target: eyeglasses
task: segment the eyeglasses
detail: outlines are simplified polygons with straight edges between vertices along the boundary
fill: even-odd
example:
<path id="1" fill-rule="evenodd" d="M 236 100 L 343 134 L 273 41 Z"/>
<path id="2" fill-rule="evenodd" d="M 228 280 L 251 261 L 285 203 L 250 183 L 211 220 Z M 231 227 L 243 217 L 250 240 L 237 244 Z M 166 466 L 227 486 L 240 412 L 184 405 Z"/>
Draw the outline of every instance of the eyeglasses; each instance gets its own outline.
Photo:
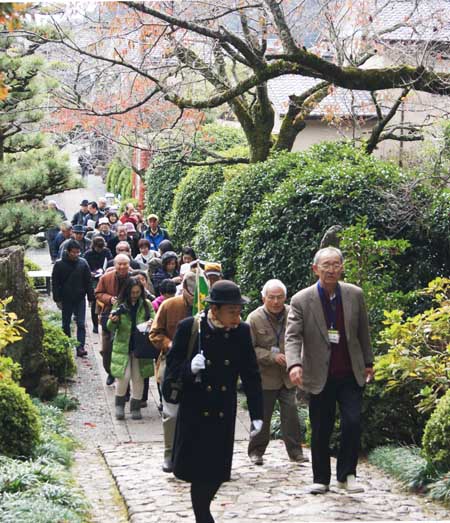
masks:
<path id="1" fill-rule="evenodd" d="M 318 265 L 319 269 L 327 271 L 330 270 L 336 270 L 334 271 L 340 270 L 343 266 L 343 264 L 341 263 L 335 263 L 331 264 L 325 263 L 326 264 L 322 264 Z"/>

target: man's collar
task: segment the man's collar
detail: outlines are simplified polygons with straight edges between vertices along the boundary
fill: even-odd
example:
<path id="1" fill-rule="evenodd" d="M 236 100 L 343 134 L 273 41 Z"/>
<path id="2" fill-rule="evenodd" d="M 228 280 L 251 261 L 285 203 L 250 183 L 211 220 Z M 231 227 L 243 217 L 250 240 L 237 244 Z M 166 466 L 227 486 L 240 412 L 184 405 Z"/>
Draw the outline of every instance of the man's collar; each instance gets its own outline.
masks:
<path id="1" fill-rule="evenodd" d="M 269 317 L 278 322 L 282 321 L 284 318 L 286 314 L 286 307 L 284 306 L 283 310 L 277 315 L 273 313 L 270 312 L 267 308 L 265 304 L 263 304 L 263 309 L 266 314 L 270 316 Z"/>

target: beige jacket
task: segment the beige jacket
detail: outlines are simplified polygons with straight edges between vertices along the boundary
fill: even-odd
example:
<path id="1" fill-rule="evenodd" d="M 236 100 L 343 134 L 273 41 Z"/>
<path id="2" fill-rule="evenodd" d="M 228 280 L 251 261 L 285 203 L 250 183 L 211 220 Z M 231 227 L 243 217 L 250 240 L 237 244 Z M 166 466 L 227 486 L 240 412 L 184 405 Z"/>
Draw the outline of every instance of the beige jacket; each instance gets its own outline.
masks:
<path id="1" fill-rule="evenodd" d="M 261 306 L 252 312 L 247 318 L 247 322 L 250 326 L 251 334 L 261 375 L 262 379 L 262 385 L 264 390 L 277 390 L 283 387 L 292 388 L 293 386 L 288 377 L 287 369 L 281 366 L 275 362 L 275 354 L 271 353 L 271 348 L 279 346 L 280 352 L 284 354 L 286 320 L 290 307 L 286 305 L 283 320 L 279 323 L 274 316 L 270 315 L 272 324 L 277 332 L 280 332 L 279 345 L 277 342 L 277 336 L 266 315 L 269 314 L 265 306 Z"/>
<path id="2" fill-rule="evenodd" d="M 165 357 L 171 343 L 175 334 L 178 323 L 183 319 L 191 315 L 191 307 L 187 305 L 183 295 L 164 300 L 161 304 L 152 325 L 150 332 L 150 340 L 160 352 L 156 365 L 155 374 L 159 383 L 161 382 L 165 368 Z"/>
<path id="3" fill-rule="evenodd" d="M 313 285 L 295 294 L 291 300 L 286 329 L 285 348 L 288 371 L 295 365 L 301 364 L 303 368 L 303 390 L 317 395 L 324 387 L 328 377 L 328 373 L 331 349 L 328 339 L 327 327 L 317 285 Z M 362 291 L 359 287 L 349 284 L 340 282 L 341 293 L 347 342 L 348 349 L 355 378 L 359 385 L 363 386 L 365 382 L 365 366 L 372 365 L 373 360 L 366 307 Z"/>

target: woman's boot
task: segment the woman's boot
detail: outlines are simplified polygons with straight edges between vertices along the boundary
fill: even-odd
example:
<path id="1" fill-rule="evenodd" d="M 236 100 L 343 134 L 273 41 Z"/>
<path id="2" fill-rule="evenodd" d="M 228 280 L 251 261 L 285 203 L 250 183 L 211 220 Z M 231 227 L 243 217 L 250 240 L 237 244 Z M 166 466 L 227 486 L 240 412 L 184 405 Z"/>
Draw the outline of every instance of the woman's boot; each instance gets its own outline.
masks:
<path id="1" fill-rule="evenodd" d="M 132 398 L 130 402 L 130 406 L 131 418 L 134 420 L 138 420 L 142 419 L 141 408 L 141 399 L 134 399 Z"/>
<path id="2" fill-rule="evenodd" d="M 115 399 L 115 415 L 117 420 L 123 420 L 125 417 L 125 396 L 117 396 L 116 394 Z"/>

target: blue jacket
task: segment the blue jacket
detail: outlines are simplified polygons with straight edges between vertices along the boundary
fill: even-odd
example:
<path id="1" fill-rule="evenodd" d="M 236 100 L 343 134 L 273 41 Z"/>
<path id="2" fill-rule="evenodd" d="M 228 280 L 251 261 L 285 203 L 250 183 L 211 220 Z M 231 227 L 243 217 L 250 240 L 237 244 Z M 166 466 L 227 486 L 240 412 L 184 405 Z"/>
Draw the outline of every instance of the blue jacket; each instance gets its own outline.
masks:
<path id="1" fill-rule="evenodd" d="M 164 229 L 159 226 L 158 227 L 158 232 L 154 235 L 152 234 L 150 229 L 149 229 L 145 232 L 144 237 L 146 239 L 150 242 L 150 249 L 153 250 L 158 250 L 160 243 L 164 240 L 170 240 L 167 230 Z"/>

